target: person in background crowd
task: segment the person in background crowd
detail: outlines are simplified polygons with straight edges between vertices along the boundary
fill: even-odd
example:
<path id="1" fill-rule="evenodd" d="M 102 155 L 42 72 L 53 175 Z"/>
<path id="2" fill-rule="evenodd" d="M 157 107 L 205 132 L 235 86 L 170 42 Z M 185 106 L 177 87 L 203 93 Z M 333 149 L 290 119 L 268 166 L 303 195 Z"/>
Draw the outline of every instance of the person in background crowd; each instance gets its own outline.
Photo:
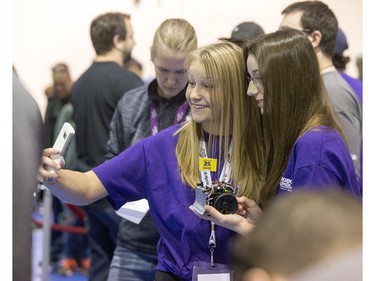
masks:
<path id="1" fill-rule="evenodd" d="M 239 45 L 240 46 L 246 41 L 253 39 L 261 35 L 266 34 L 261 26 L 254 22 L 250 21 L 251 22 L 243 22 L 237 25 L 233 30 L 229 39 L 225 38 L 220 38 L 220 40 L 228 40 Z"/>
<path id="2" fill-rule="evenodd" d="M 41 163 L 41 159 L 42 151 L 46 144 L 46 140 L 45 129 L 41 113 L 36 102 L 24 87 L 13 66 L 13 84 L 12 89 L 13 115 L 13 129 L 12 133 L 13 143 L 13 163 L 13 175 L 12 180 L 13 184 L 12 199 L 12 238 L 12 280 L 17 281 L 32 281 L 32 232 L 31 215 L 33 211 L 34 201 L 33 194 L 37 187 L 37 179 L 38 169 Z"/>
<path id="3" fill-rule="evenodd" d="M 190 110 L 185 95 L 188 79 L 188 75 L 185 68 L 185 58 L 189 52 L 197 48 L 197 37 L 193 26 L 185 20 L 176 18 L 163 21 L 156 31 L 151 48 L 151 60 L 154 64 L 156 76 L 151 83 L 132 90 L 124 95 L 119 102 L 111 122 L 110 133 L 106 158 L 111 159 L 133 144 L 146 137 L 155 134 L 171 125 L 187 120 Z M 150 212 L 147 212 L 146 216 L 137 224 L 123 218 L 119 227 L 118 240 L 107 281 L 125 280 L 130 281 L 153 281 L 157 262 L 157 251 L 156 247 L 160 237 L 152 220 Z"/>
<path id="4" fill-rule="evenodd" d="M 65 276 L 72 276 L 75 271 L 79 271 L 86 276 L 90 265 L 88 238 L 86 233 L 81 233 L 87 230 L 86 219 L 86 215 L 81 207 L 68 204 L 59 200 L 57 197 L 53 196 L 53 200 L 58 200 L 62 207 L 62 212 L 57 215 L 57 223 L 64 229 L 61 233 L 61 245 L 62 249 L 60 253 L 58 262 L 54 263 L 52 268 L 57 274 Z M 55 123 L 54 134 L 54 139 L 57 139 L 59 133 L 65 122 L 70 123 L 75 128 L 76 126 L 73 120 L 73 114 L 74 110 L 70 101 L 62 106 L 59 112 Z M 77 158 L 76 141 L 74 135 L 73 138 L 65 153 L 64 159 L 65 161 L 65 167 L 69 169 L 80 170 L 81 165 Z M 65 231 L 69 227 L 73 227 L 77 230 L 82 230 L 78 233 L 75 231 Z"/>
<path id="5" fill-rule="evenodd" d="M 99 15 L 92 20 L 90 27 L 91 40 L 96 53 L 96 57 L 92 65 L 77 79 L 72 88 L 73 120 L 76 126 L 76 139 L 77 159 L 82 164 L 79 171 L 87 171 L 105 161 L 106 148 L 109 137 L 109 128 L 112 117 L 118 102 L 124 93 L 139 86 L 143 85 L 143 81 L 136 75 L 123 67 L 123 60 L 129 56 L 134 45 L 133 30 L 129 14 L 113 12 Z M 120 218 L 109 204 L 106 197 L 83 208 L 87 218 L 90 256 L 91 262 L 88 275 L 88 281 L 103 281 L 107 280 L 109 269 L 116 243 L 116 239 Z"/>
<path id="6" fill-rule="evenodd" d="M 64 62 L 59 62 L 51 67 L 53 85 L 46 88 L 45 92 L 48 97 L 48 101 L 44 119 L 44 123 L 46 128 L 47 140 L 47 146 L 52 146 L 58 133 L 61 127 L 56 128 L 56 123 L 62 109 L 65 105 L 70 103 L 71 94 L 71 90 L 73 83 L 68 65 Z M 62 257 L 61 255 L 64 250 L 63 234 L 61 231 L 51 230 L 51 237 L 50 260 L 53 266 L 57 266 L 58 267 Z M 61 220 L 65 215 L 63 203 L 59 199 L 52 195 L 52 200 L 53 222 L 57 224 L 61 223 Z M 43 196 L 44 192 L 42 191 L 39 196 Z"/>
<path id="7" fill-rule="evenodd" d="M 54 91 L 53 86 L 48 86 L 45 90 L 45 95 L 48 101 L 50 99 L 54 96 Z"/>
<path id="8" fill-rule="evenodd" d="M 335 53 L 333 57 L 333 63 L 336 68 L 340 73 L 341 75 L 350 86 L 355 92 L 357 95 L 360 102 L 362 103 L 362 96 L 363 88 L 362 81 L 349 75 L 345 72 L 347 63 L 350 61 L 350 57 L 346 56 L 344 56 L 344 51 L 348 49 L 348 43 L 345 35 L 343 31 L 339 27 L 338 33 L 336 39 L 336 44 Z"/>
<path id="9" fill-rule="evenodd" d="M 362 187 L 362 160 L 361 156 L 362 138 L 362 106 L 353 89 L 349 86 L 336 69 L 333 64 L 333 58 L 335 51 L 336 39 L 338 32 L 338 22 L 335 15 L 328 5 L 320 1 L 303 1 L 296 2 L 286 7 L 281 13 L 283 17 L 279 27 L 290 27 L 304 32 L 309 39 L 316 53 L 319 63 L 321 75 L 335 114 L 344 132 L 355 167 L 360 187 Z"/>
<path id="10" fill-rule="evenodd" d="M 51 96 L 48 100 L 44 121 L 45 123 L 48 139 L 48 146 L 53 145 L 55 139 L 54 138 L 55 123 L 62 106 L 70 102 L 72 85 L 73 85 L 68 65 L 62 62 L 58 63 L 52 67 L 52 75 L 53 83 L 52 88 L 47 86 L 46 92 Z"/>

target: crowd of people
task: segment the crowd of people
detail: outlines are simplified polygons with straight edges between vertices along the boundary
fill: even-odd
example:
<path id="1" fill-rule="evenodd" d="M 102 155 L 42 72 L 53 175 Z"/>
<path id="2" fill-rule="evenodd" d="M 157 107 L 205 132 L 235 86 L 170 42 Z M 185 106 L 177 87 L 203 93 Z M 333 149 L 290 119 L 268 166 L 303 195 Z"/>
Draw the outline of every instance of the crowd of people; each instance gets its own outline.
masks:
<path id="1" fill-rule="evenodd" d="M 353 261 L 352 274 L 360 281 L 362 222 L 362 95 L 348 81 L 344 71 L 348 60 L 343 54 L 348 45 L 334 12 L 322 1 L 294 2 L 281 11 L 282 19 L 277 31 L 266 33 L 259 24 L 251 21 L 241 23 L 234 28 L 230 38 L 219 38 L 216 42 L 199 47 L 195 28 L 183 18 L 164 19 L 154 34 L 150 55 L 155 71 L 155 78 L 144 82 L 141 76 L 142 66 L 131 56 L 134 43 L 131 16 L 123 13 L 107 13 L 99 15 L 91 22 L 90 33 L 96 56 L 92 64 L 74 81 L 70 78 L 68 66 L 62 62 L 52 68 L 54 85 L 45 91 L 49 101 L 44 124 L 47 135 L 36 176 L 54 195 L 56 205 L 66 212 L 66 206 L 78 206 L 85 216 L 80 224 L 88 229 L 84 240 L 74 247 L 70 234 L 64 234 L 61 252 L 53 261 L 57 263 L 61 274 L 69 275 L 79 267 L 86 268 L 88 281 L 140 281 L 199 280 L 199 275 L 228 276 L 226 280 L 302 280 L 322 275 L 322 261 L 334 265 L 329 273 L 334 280 L 346 260 Z M 60 165 L 52 158 L 61 152 L 52 146 L 62 122 L 70 122 L 77 131 L 70 152 Z M 141 199 L 147 199 L 148 208 L 139 224 L 120 216 L 117 210 Z M 235 212 L 221 212 L 217 203 L 227 206 L 235 201 Z M 203 193 L 204 201 L 202 213 L 197 206 Z M 70 254 L 69 248 L 81 249 L 79 255 Z M 337 260 L 342 255 L 349 255 L 345 261 Z M 76 263 L 63 263 L 68 259 L 74 259 Z"/>

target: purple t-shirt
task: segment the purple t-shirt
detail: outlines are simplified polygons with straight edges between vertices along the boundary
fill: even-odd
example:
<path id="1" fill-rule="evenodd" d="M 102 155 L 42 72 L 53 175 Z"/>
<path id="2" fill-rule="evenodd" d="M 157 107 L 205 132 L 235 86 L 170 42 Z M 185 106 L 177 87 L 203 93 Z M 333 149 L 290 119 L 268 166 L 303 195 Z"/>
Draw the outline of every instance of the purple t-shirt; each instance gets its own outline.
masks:
<path id="1" fill-rule="evenodd" d="M 298 139 L 294 146 L 285 171 L 284 172 L 279 185 L 278 194 L 285 194 L 301 188 L 316 189 L 340 187 L 359 199 L 361 198 L 360 191 L 352 159 L 347 147 L 340 134 L 336 131 L 327 127 L 321 126 L 307 132 Z"/>
<path id="2" fill-rule="evenodd" d="M 142 140 L 130 147 L 114 158 L 93 169 L 109 193 L 108 199 L 114 208 L 119 209 L 125 202 L 146 198 L 149 204 L 151 214 L 161 236 L 158 246 L 158 261 L 157 270 L 168 272 L 172 273 L 186 280 L 191 280 L 194 260 L 210 262 L 210 252 L 208 246 L 210 234 L 210 222 L 199 218 L 188 207 L 194 203 L 195 197 L 195 192 L 189 185 L 183 184 L 179 173 L 177 160 L 175 152 L 178 136 L 173 136 L 180 125 L 176 125 L 161 131 L 156 135 Z M 214 254 L 214 262 L 228 264 L 228 249 L 229 241 L 236 233 L 223 227 L 216 226 L 216 248 Z M 218 178 L 218 173 L 211 173 L 213 181 Z"/>
<path id="3" fill-rule="evenodd" d="M 344 72 L 340 72 L 341 75 L 344 79 L 350 86 L 355 92 L 361 104 L 362 104 L 363 86 L 363 84 L 361 80 L 354 78 L 350 76 Z"/>

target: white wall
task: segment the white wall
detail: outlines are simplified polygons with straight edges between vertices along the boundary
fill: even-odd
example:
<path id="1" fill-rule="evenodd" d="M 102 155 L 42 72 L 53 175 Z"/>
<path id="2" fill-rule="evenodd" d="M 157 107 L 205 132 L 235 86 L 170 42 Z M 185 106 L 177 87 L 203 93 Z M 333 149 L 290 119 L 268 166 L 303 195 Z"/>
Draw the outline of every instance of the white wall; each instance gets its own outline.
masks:
<path id="1" fill-rule="evenodd" d="M 276 30 L 281 20 L 281 10 L 295 0 L 202 0 L 139 0 L 140 4 L 136 5 L 134 0 L 66 0 L 62 1 L 50 0 L 13 0 L 13 36 L 12 40 L 13 62 L 25 86 L 35 98 L 40 106 L 42 113 L 47 105 L 43 90 L 51 83 L 50 67 L 56 62 L 63 61 L 70 66 L 74 80 L 90 65 L 95 55 L 89 35 L 89 28 L 91 20 L 99 14 L 111 11 L 121 11 L 131 14 L 136 43 L 132 54 L 144 65 L 144 71 L 147 76 L 153 75 L 153 68 L 149 58 L 149 50 L 154 32 L 161 22 L 167 18 L 174 17 L 181 17 L 186 19 L 195 27 L 200 46 L 214 41 L 220 37 L 229 37 L 232 29 L 240 22 L 251 20 L 257 22 L 268 32 Z M 349 45 L 346 55 L 350 55 L 352 62 L 348 67 L 348 72 L 357 77 L 357 70 L 354 63 L 357 56 L 362 53 L 362 0 L 326 0 L 325 2 L 333 9 L 348 39 Z"/>

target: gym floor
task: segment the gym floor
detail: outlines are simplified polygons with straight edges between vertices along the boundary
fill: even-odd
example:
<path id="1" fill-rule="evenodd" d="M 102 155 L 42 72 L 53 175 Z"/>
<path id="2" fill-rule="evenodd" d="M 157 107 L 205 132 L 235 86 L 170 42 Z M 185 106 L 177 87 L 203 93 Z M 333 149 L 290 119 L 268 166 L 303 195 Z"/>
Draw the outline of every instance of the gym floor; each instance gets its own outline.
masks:
<path id="1" fill-rule="evenodd" d="M 79 272 L 75 272 L 72 276 L 63 276 L 53 272 L 51 268 L 44 269 L 42 265 L 43 255 L 43 228 L 35 228 L 33 231 L 32 261 L 32 266 L 33 272 L 32 281 L 88 281 L 87 277 Z M 43 280 L 43 276 L 47 276 L 47 280 Z M 45 269 L 47 273 L 43 273 Z"/>

